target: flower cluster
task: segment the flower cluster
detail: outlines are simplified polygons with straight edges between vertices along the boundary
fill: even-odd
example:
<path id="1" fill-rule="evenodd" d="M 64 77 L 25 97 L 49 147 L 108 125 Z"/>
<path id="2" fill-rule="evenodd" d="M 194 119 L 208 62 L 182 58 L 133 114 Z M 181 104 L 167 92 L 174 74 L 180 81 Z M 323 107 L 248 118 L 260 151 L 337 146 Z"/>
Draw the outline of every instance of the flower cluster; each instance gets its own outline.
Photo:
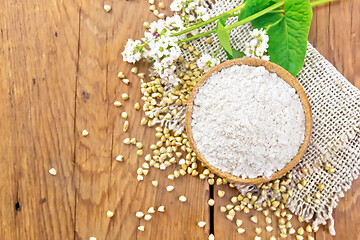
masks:
<path id="1" fill-rule="evenodd" d="M 146 54 L 146 49 L 144 49 L 141 41 L 137 40 L 128 39 L 127 43 L 125 47 L 125 50 L 122 52 L 123 60 L 128 62 L 131 63 L 135 63 L 135 62 L 140 60 L 143 55 Z"/>
<path id="2" fill-rule="evenodd" d="M 270 60 L 270 57 L 267 55 L 265 55 L 269 46 L 268 44 L 269 38 L 267 34 L 266 36 L 266 31 L 262 29 L 255 29 L 250 33 L 253 38 L 250 42 L 246 44 L 246 48 L 244 52 L 248 58 L 249 57 L 258 58 L 266 60 Z"/>
<path id="3" fill-rule="evenodd" d="M 220 62 L 220 60 L 219 59 L 212 56 L 208 54 L 204 54 L 197 60 L 197 64 L 199 68 L 200 69 L 204 71 L 202 72 L 206 72 L 208 71 L 213 67 L 219 64 Z"/>
<path id="4" fill-rule="evenodd" d="M 209 14 L 207 9 L 205 7 L 201 6 L 197 6 L 195 10 L 195 11 L 197 15 L 197 19 L 200 20 L 206 21 L 210 19 L 210 14 Z"/>
<path id="5" fill-rule="evenodd" d="M 182 18 L 186 23 L 192 22 L 196 20 L 196 18 L 194 15 L 195 12 L 198 20 L 201 20 L 206 21 L 210 19 L 210 15 L 205 7 L 201 6 L 201 0 L 174 0 L 170 6 L 170 9 L 175 12 L 180 12 Z"/>
<path id="6" fill-rule="evenodd" d="M 150 24 L 149 31 L 145 32 L 142 41 L 138 40 L 134 41 L 129 39 L 122 54 L 123 60 L 133 64 L 138 61 L 143 57 L 152 60 L 154 63 L 154 73 L 164 79 L 174 84 L 176 83 L 178 79 L 175 74 L 175 62 L 180 56 L 181 50 L 177 43 L 179 38 L 171 36 L 174 33 L 182 30 L 185 28 L 184 23 L 179 15 L 175 15 L 172 17 L 168 17 L 164 20 L 161 19 Z"/>

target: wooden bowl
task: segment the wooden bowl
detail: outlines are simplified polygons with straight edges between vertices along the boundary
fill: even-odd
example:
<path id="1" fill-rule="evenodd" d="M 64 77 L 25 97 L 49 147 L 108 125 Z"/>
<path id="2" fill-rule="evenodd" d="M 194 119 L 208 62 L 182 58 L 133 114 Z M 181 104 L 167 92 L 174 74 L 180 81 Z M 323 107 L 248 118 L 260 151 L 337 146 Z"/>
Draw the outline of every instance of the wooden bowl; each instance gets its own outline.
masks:
<path id="1" fill-rule="evenodd" d="M 255 184 L 267 182 L 281 177 L 284 175 L 296 165 L 304 154 L 309 144 L 312 128 L 312 117 L 310 105 L 307 97 L 302 87 L 296 79 L 287 71 L 278 65 L 268 61 L 252 58 L 241 58 L 239 59 L 229 60 L 213 68 L 205 74 L 202 77 L 192 91 L 187 105 L 186 112 L 185 123 L 188 139 L 199 160 L 207 166 L 212 172 L 221 177 L 237 183 L 248 184 Z M 194 141 L 192 134 L 191 122 L 193 109 L 193 104 L 197 91 L 211 75 L 225 68 L 227 68 L 234 65 L 263 66 L 271 73 L 275 73 L 295 89 L 301 101 L 305 114 L 305 134 L 304 141 L 300 147 L 296 156 L 282 169 L 277 171 L 269 178 L 264 178 L 260 177 L 256 178 L 248 178 L 244 179 L 222 171 L 211 165 L 198 150 Z"/>

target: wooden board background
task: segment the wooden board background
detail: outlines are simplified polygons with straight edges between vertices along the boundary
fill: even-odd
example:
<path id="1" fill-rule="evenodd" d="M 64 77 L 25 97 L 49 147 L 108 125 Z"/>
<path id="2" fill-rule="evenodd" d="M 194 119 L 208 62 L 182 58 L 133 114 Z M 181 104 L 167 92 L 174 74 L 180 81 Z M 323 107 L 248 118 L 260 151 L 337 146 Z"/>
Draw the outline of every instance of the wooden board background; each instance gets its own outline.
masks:
<path id="1" fill-rule="evenodd" d="M 2 0 L 0 4 L 0 80 L 1 84 L 0 91 L 0 167 L 2 171 L 0 178 L 0 239 L 88 239 L 92 236 L 102 239 L 206 239 L 210 231 L 215 231 L 216 239 L 248 239 L 254 236 L 252 224 L 244 216 L 244 225 L 248 232 L 242 237 L 235 232 L 235 225 L 226 220 L 216 207 L 213 213 L 206 203 L 210 195 L 210 188 L 206 182 L 187 176 L 172 182 L 166 178 L 173 168 L 164 172 L 152 170 L 142 183 L 136 182 L 136 170 L 143 160 L 135 155 L 136 149 L 121 144 L 125 137 L 135 137 L 142 141 L 147 148 L 154 139 L 152 129 L 138 126 L 143 113 L 133 110 L 133 104 L 140 100 L 139 81 L 130 74 L 130 66 L 122 62 L 120 55 L 127 38 L 140 38 L 143 31 L 142 22 L 156 20 L 148 9 L 149 5 L 146 0 L 114 0 L 105 2 L 112 5 L 112 12 L 106 13 L 103 9 L 104 1 L 58 0 Z M 314 17 L 309 40 L 352 83 L 360 89 L 360 0 L 338 0 L 333 3 L 318 7 L 314 11 Z M 337 235 L 333 238 L 323 228 L 314 235 L 315 239 L 360 239 L 360 181 L 356 180 L 334 212 Z M 137 225 L 144 223 L 134 217 L 135 212 L 162 204 L 166 206 L 166 213 L 156 213 L 151 221 L 145 223 L 146 231 L 142 233 L 136 230 Z M 119 109 L 111 105 L 124 91 L 130 94 L 130 100 Z M 130 131 L 125 135 L 122 131 L 123 119 L 119 116 L 124 109 L 129 113 Z M 121 84 L 116 76 L 118 71 L 124 71 L 132 82 L 129 86 Z M 223 199 L 215 198 L 217 206 L 229 202 L 230 194 L 237 194 L 226 187 L 227 194 Z M 126 158 L 122 164 L 113 160 L 121 152 Z M 182 204 L 177 199 L 182 193 L 188 197 L 188 203 Z M 197 228 L 196 224 L 200 219 L 208 222 L 204 229 Z M 57 168 L 58 176 L 51 176 L 47 171 L 52 167 Z M 171 183 L 176 189 L 169 194 L 164 188 Z M 116 214 L 110 220 L 105 216 L 109 209 Z M 156 178 L 160 185 L 155 189 L 150 182 Z M 82 129 L 87 129 L 90 134 L 85 138 L 81 136 Z M 140 65 L 141 71 L 146 71 L 146 66 Z M 211 227 L 210 218 L 213 214 L 214 220 Z M 214 191 L 225 187 L 214 186 Z M 169 0 L 164 3 L 169 6 Z"/>

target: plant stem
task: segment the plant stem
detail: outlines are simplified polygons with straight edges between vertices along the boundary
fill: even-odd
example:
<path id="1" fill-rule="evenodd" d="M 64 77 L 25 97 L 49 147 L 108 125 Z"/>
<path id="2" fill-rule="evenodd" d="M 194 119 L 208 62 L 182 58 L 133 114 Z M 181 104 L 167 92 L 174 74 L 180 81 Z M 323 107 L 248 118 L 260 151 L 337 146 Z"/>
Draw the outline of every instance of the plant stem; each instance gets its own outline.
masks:
<path id="1" fill-rule="evenodd" d="M 265 9 L 250 16 L 240 21 L 230 25 L 225 28 L 228 30 L 230 30 L 239 26 L 247 23 L 269 12 L 281 6 L 285 3 L 285 0 L 282 0 Z"/>
<path id="2" fill-rule="evenodd" d="M 283 12 L 283 10 L 273 10 L 281 6 L 285 3 L 285 0 L 282 0 L 278 2 L 267 8 L 248 17 L 240 21 L 230 25 L 225 28 L 228 30 L 230 30 L 239 26 L 247 23 L 267 13 L 272 12 Z M 174 36 L 182 35 L 183 34 L 191 31 L 207 24 L 208 23 L 212 22 L 220 18 L 223 15 L 218 15 L 220 16 L 214 17 L 212 18 L 207 21 L 202 22 L 195 26 L 182 31 L 173 35 Z M 196 35 L 180 41 L 178 42 L 185 42 L 193 40 L 203 36 L 209 35 L 210 34 L 216 32 L 216 28 L 212 30 Z M 329 2 L 335 1 L 333 0 L 316 0 L 318 1 L 309 2 L 312 7 Z M 245 4 L 243 4 L 225 13 L 233 13 L 243 8 Z"/>
<path id="3" fill-rule="evenodd" d="M 214 30 L 211 30 L 207 32 L 202 33 L 188 38 L 183 40 L 178 41 L 181 43 L 181 42 L 185 42 L 193 40 L 203 36 L 210 35 L 208 34 L 215 33 L 216 31 L 216 29 L 212 29 Z"/>
<path id="4" fill-rule="evenodd" d="M 274 10 L 269 13 L 282 13 L 285 11 L 282 9 L 278 10 Z"/>
<path id="5" fill-rule="evenodd" d="M 285 3 L 285 0 L 282 0 L 272 5 L 267 8 L 248 17 L 240 21 L 226 27 L 227 30 L 230 30 L 239 26 L 247 23 L 269 12 L 281 6 Z M 185 42 L 193 40 L 203 36 L 209 35 L 210 34 L 216 32 L 216 29 L 214 29 L 207 32 L 202 33 L 191 37 L 180 41 L 178 42 Z"/>
<path id="6" fill-rule="evenodd" d="M 335 0 L 318 0 L 316 1 L 310 2 L 310 4 L 312 7 L 322 4 L 334 1 Z"/>
<path id="7" fill-rule="evenodd" d="M 215 17 L 211 18 L 210 19 L 206 21 L 202 21 L 194 23 L 195 24 L 191 25 L 192 26 L 184 30 L 174 34 L 171 36 L 178 36 L 192 31 L 196 29 L 206 25 L 217 20 L 223 16 L 223 14 L 231 14 L 236 12 L 242 9 L 245 5 L 246 4 L 242 4 L 237 7 Z"/>
<path id="8" fill-rule="evenodd" d="M 216 52 L 211 56 L 215 58 L 217 54 L 218 54 L 222 47 L 221 44 L 216 51 Z"/>

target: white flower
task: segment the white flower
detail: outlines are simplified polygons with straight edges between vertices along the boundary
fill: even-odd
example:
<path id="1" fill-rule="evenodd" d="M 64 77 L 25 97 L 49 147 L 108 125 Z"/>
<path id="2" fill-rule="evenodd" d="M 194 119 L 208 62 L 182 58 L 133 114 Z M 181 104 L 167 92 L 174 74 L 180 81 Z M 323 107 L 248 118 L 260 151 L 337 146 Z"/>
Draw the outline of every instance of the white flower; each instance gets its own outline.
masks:
<path id="1" fill-rule="evenodd" d="M 177 32 L 182 30 L 185 29 L 184 23 L 180 16 L 176 14 L 175 15 L 171 17 L 167 17 L 165 21 L 166 21 L 166 27 L 172 32 Z"/>
<path id="2" fill-rule="evenodd" d="M 201 69 L 205 72 L 206 72 L 212 68 L 220 63 L 220 60 L 217 58 L 215 58 L 208 54 L 204 54 L 197 60 L 197 64 L 199 68 L 200 69 Z"/>
<path id="3" fill-rule="evenodd" d="M 142 56 L 142 54 L 144 54 L 146 50 L 142 47 L 142 45 L 141 41 L 137 40 L 133 41 L 134 40 L 130 39 L 127 42 L 127 43 L 123 52 L 122 51 L 123 60 L 130 63 L 135 63 L 135 62 L 140 60 Z"/>
<path id="4" fill-rule="evenodd" d="M 246 48 L 244 52 L 247 57 L 260 58 L 265 60 L 269 60 L 271 58 L 268 56 L 264 54 L 267 52 L 269 38 L 267 34 L 266 36 L 266 31 L 262 29 L 255 29 L 250 33 L 253 38 L 250 42 L 246 44 Z"/>
<path id="5" fill-rule="evenodd" d="M 196 19 L 193 15 L 189 15 L 188 21 L 189 20 L 191 22 L 195 21 Z"/>
<path id="6" fill-rule="evenodd" d="M 179 11 L 183 8 L 184 4 L 187 1 L 181 0 L 175 0 L 171 3 L 170 8 L 171 10 L 175 12 Z"/>
<path id="7" fill-rule="evenodd" d="M 176 14 L 172 17 L 168 17 L 164 20 L 160 19 L 151 23 L 148 31 L 145 32 L 142 39 L 143 43 L 138 40 L 134 41 L 129 39 L 124 51 L 122 54 L 125 61 L 134 63 L 143 57 L 154 62 L 153 69 L 154 74 L 169 82 L 174 84 L 179 81 L 175 72 L 176 68 L 175 64 L 181 53 L 180 47 L 178 45 L 179 38 L 170 36 L 174 33 L 183 30 L 186 26 L 183 20 L 182 16 Z M 192 2 L 197 3 L 198 0 L 174 0 L 173 5 L 174 9 L 177 5 L 181 5 L 181 8 L 186 7 Z"/>
<path id="8" fill-rule="evenodd" d="M 263 55 L 261 58 L 261 59 L 269 61 L 270 59 L 271 58 L 267 55 Z"/>
<path id="9" fill-rule="evenodd" d="M 205 7 L 201 6 L 197 6 L 195 10 L 195 11 L 197 15 L 197 19 L 202 19 L 200 20 L 206 21 L 210 19 L 210 15 L 207 13 L 207 9 Z"/>
<path id="10" fill-rule="evenodd" d="M 174 85 L 175 85 L 181 80 L 174 74 L 170 75 L 168 78 L 168 82 Z"/>
<path id="11" fill-rule="evenodd" d="M 159 34 L 163 34 L 167 31 L 166 26 L 166 22 L 164 20 L 160 19 L 160 20 L 152 22 L 150 25 L 149 31 L 155 36 L 156 34 L 161 35 Z"/>

